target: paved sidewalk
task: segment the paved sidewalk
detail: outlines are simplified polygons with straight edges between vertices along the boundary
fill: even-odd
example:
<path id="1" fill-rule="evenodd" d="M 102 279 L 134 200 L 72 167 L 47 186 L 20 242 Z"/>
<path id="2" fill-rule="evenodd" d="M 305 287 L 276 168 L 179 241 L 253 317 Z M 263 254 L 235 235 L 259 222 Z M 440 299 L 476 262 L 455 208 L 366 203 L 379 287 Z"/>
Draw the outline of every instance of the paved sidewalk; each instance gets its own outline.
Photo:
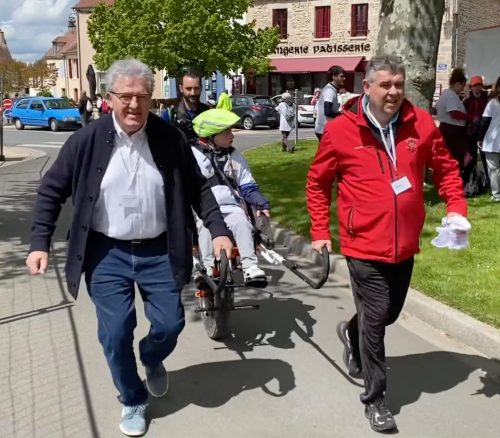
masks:
<path id="1" fill-rule="evenodd" d="M 242 291 L 238 299 L 261 302 L 261 310 L 232 313 L 232 336 L 228 341 L 217 343 L 208 339 L 199 320 L 193 316 L 194 294 L 189 289 L 184 292 L 188 323 L 176 351 L 166 362 L 170 374 L 171 390 L 164 399 L 151 400 L 149 437 L 361 437 L 376 436 L 369 428 L 359 401 L 360 384 L 346 376 L 342 362 L 342 348 L 334 333 L 336 321 L 350 317 L 354 309 L 346 283 L 334 277 L 322 291 L 312 291 L 280 268 L 264 266 L 273 281 L 267 291 Z M 71 213 L 69 205 L 63 209 L 51 254 L 51 267 L 43 277 L 29 277 L 24 266 L 27 251 L 34 196 L 40 175 L 50 166 L 53 156 L 48 156 L 0 169 L 0 413 L 0 437 L 101 438 L 122 437 L 117 426 L 121 410 L 101 348 L 97 340 L 95 311 L 83 286 L 76 304 L 69 298 L 64 287 L 65 239 Z M 389 371 L 388 402 L 398 421 L 401 437 L 443 438 L 452 437 L 498 437 L 500 429 L 500 369 L 497 362 L 486 358 L 405 314 L 388 332 L 387 350 Z M 136 343 L 147 333 L 148 327 L 139 298 Z"/>

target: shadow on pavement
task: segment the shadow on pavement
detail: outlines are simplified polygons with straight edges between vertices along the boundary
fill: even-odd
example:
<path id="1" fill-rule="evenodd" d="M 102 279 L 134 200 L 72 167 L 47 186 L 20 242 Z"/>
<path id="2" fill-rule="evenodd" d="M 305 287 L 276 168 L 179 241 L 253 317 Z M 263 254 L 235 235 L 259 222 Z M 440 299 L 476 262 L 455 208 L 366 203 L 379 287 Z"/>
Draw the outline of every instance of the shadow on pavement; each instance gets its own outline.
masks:
<path id="1" fill-rule="evenodd" d="M 58 359 L 62 352 L 55 349 L 53 336 L 68 329 L 73 339 L 67 339 L 67 352 L 74 351 L 83 398 L 81 408 L 87 415 L 86 427 L 93 438 L 98 438 L 100 435 L 95 418 L 77 330 L 72 307 L 74 303 L 65 290 L 64 265 L 66 258 L 66 237 L 71 221 L 72 209 L 71 205 L 65 205 L 62 209 L 52 241 L 48 272 L 40 278 L 28 277 L 25 262 L 29 249 L 32 218 L 37 189 L 42 175 L 48 169 L 49 157 L 30 161 L 7 167 L 0 172 L 0 243 L 3 249 L 0 261 L 0 287 L 7 286 L 6 293 L 11 292 L 11 284 L 24 276 L 29 278 L 33 284 L 52 283 L 38 291 L 37 301 L 30 298 L 34 306 L 23 313 L 3 313 L 0 322 L 0 326 L 7 326 L 25 320 L 59 311 L 66 312 L 67 319 L 59 319 L 70 327 L 59 326 L 56 331 L 48 326 L 38 333 L 29 332 L 31 336 L 41 336 L 47 348 L 53 350 L 53 361 L 46 362 L 45 366 L 55 366 L 57 378 L 54 382 L 57 387 L 50 390 L 62 394 L 68 375 L 59 376 L 59 370 L 64 364 Z M 58 302 L 45 306 L 36 306 L 35 302 L 51 301 L 49 295 L 53 289 Z M 27 362 L 32 367 L 38 364 L 39 358 L 28 357 Z M 33 411 L 33 418 L 46 417 L 42 408 L 39 412 Z M 35 292 L 27 290 L 21 298 L 27 299 Z M 13 367 L 10 374 L 14 380 L 17 374 L 17 368 Z M 16 415 L 20 414 L 14 410 L 13 427 L 21 426 L 16 424 Z M 37 420 L 33 419 L 32 427 L 36 428 Z M 5 389 L 12 393 L 12 387 Z M 22 368 L 24 362 L 17 364 Z M 63 403 L 62 399 L 55 403 Z"/>
<path id="2" fill-rule="evenodd" d="M 483 395 L 489 398 L 500 394 L 500 361 L 496 359 L 490 359 L 475 355 L 470 355 L 440 351 L 426 353 L 387 358 L 388 372 L 388 380 L 387 403 L 393 414 L 399 414 L 402 408 L 412 404 L 419 400 L 422 394 L 435 394 L 447 391 L 466 381 L 471 373 L 477 371 L 482 371 L 483 375 L 479 378 L 483 386 L 470 396 Z"/>
<path id="3" fill-rule="evenodd" d="M 148 416 L 150 420 L 167 416 L 176 413 L 192 404 L 205 408 L 216 408 L 224 405 L 244 391 L 252 390 L 260 388 L 267 394 L 274 397 L 283 397 L 295 388 L 295 376 L 291 365 L 281 360 L 263 359 L 240 360 L 208 363 L 196 365 L 168 373 L 170 384 L 168 395 L 161 399 L 149 398 Z"/>
<path id="4" fill-rule="evenodd" d="M 266 292 L 270 298 L 258 300 L 243 300 L 238 302 L 242 304 L 259 304 L 260 308 L 255 311 L 248 311 L 238 312 L 238 317 L 230 319 L 229 328 L 231 333 L 224 341 L 225 348 L 237 353 L 241 359 L 246 360 L 245 353 L 253 351 L 255 347 L 264 346 L 270 346 L 280 349 L 294 349 L 296 345 L 292 338 L 293 333 L 303 342 L 310 345 L 321 356 L 341 375 L 352 384 L 358 386 L 362 386 L 346 374 L 343 368 L 343 364 L 338 365 L 336 361 L 328 356 L 321 346 L 313 340 L 315 320 L 310 313 L 316 307 L 306 304 L 298 298 L 288 297 L 294 293 L 298 293 L 298 288 L 303 294 L 308 287 L 293 285 L 277 296 L 270 292 Z M 333 295 L 329 298 L 339 299 Z"/>

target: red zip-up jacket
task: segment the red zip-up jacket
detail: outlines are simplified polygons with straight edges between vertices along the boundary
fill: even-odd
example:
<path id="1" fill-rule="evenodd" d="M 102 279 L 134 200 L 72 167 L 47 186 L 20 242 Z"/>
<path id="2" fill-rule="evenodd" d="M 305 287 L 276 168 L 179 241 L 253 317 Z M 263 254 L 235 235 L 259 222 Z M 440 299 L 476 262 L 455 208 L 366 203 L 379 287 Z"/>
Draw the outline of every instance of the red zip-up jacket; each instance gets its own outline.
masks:
<path id="1" fill-rule="evenodd" d="M 454 212 L 466 216 L 467 208 L 457 162 L 449 154 L 441 135 L 429 113 L 412 105 L 408 100 L 404 99 L 396 125 L 395 137 L 397 161 L 397 171 L 392 163 L 381 140 L 377 139 L 378 132 L 365 117 L 361 96 L 350 100 L 344 106 L 343 115 L 328 123 L 307 177 L 307 204 L 312 224 L 312 240 L 327 240 L 331 238 L 329 229 L 332 186 L 336 178 L 338 185 L 337 210 L 339 225 L 339 235 L 342 254 L 355 258 L 394 263 L 402 262 L 419 252 L 419 240 L 425 217 L 423 184 L 426 165 L 433 170 L 433 179 L 440 195 L 447 204 L 447 213 Z M 404 176 L 408 178 L 411 185 L 410 189 L 396 195 L 390 183 Z"/>

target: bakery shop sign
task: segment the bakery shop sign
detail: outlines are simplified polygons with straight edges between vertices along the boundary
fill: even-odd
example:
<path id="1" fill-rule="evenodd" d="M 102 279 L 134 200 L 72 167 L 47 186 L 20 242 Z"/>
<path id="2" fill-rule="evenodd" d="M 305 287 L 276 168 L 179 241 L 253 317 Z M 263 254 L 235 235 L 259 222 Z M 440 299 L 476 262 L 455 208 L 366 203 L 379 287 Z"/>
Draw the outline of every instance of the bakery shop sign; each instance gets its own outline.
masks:
<path id="1" fill-rule="evenodd" d="M 342 53 L 363 53 L 371 51 L 371 43 L 351 43 L 349 44 L 335 44 L 313 45 L 312 47 L 306 46 L 291 46 L 279 47 L 275 50 L 275 54 L 287 56 L 290 55 L 302 55 L 319 54 Z"/>

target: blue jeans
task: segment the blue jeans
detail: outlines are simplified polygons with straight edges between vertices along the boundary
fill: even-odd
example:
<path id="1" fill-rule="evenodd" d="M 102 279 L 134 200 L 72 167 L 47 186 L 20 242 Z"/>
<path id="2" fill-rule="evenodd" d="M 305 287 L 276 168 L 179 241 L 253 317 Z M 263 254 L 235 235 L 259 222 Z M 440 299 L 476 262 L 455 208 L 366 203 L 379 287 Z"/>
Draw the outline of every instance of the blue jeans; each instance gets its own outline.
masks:
<path id="1" fill-rule="evenodd" d="M 139 344 L 140 359 L 144 366 L 153 367 L 158 365 L 171 354 L 177 343 L 177 339 L 185 325 L 184 310 L 181 299 L 181 294 L 176 285 L 169 260 L 166 236 L 142 245 L 134 246 L 130 242 L 111 239 L 101 234 L 92 232 L 88 240 L 85 264 L 85 278 L 89 294 L 96 307 L 98 323 L 98 337 L 109 365 L 114 383 L 120 395 L 120 400 L 124 405 L 131 406 L 146 403 L 148 394 L 138 374 L 135 356 L 133 349 L 134 330 L 137 324 L 135 305 L 135 282 L 137 284 L 145 306 L 145 313 L 152 326 L 148 334 Z"/>

